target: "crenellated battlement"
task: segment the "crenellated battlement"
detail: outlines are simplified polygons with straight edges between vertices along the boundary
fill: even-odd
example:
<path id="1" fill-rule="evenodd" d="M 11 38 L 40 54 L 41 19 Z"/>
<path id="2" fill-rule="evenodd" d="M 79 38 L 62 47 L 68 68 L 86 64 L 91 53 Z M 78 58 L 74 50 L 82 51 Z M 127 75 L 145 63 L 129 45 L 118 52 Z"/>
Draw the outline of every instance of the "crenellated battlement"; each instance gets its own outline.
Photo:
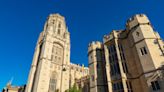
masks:
<path id="1" fill-rule="evenodd" d="M 129 31 L 130 30 L 136 26 L 142 24 L 150 24 L 150 22 L 148 18 L 145 14 L 136 14 L 136 15 L 128 19 L 126 23 L 126 27 Z"/>
<path id="2" fill-rule="evenodd" d="M 44 32 L 45 34 L 51 36 L 49 37 L 56 38 L 62 40 L 67 40 L 69 43 L 70 36 L 70 32 L 69 34 L 68 27 L 67 28 L 66 23 L 65 18 L 61 15 L 57 13 L 58 14 L 50 14 L 48 17 L 46 22 L 44 26 Z"/>
<path id="3" fill-rule="evenodd" d="M 51 14 L 48 16 L 48 20 L 49 19 L 59 18 L 65 20 L 65 18 L 61 15 L 57 13 L 55 14 Z"/>
<path id="4" fill-rule="evenodd" d="M 78 64 L 70 63 L 70 67 L 75 68 L 83 69 L 82 68 L 85 70 L 88 70 L 88 67 L 86 67 L 83 65 Z"/>
<path id="5" fill-rule="evenodd" d="M 109 34 L 108 35 L 104 35 L 103 39 L 103 43 L 105 43 L 111 41 L 112 39 L 121 37 L 121 32 L 122 34 L 123 30 L 111 30 L 113 31 Z"/>
<path id="6" fill-rule="evenodd" d="M 50 24 L 59 24 L 60 23 L 65 22 L 65 18 L 61 15 L 57 13 L 55 14 L 50 14 L 47 18 L 47 23 Z M 65 27 L 66 27 L 65 23 L 64 23 Z"/>
<path id="7" fill-rule="evenodd" d="M 105 43 L 108 41 L 112 40 L 114 37 L 114 33 L 113 35 L 114 30 L 108 35 L 104 35 L 103 40 L 104 44 Z"/>
<path id="8" fill-rule="evenodd" d="M 147 18 L 148 19 L 146 15 L 144 14 L 137 14 L 133 16 L 127 20 L 127 23 L 129 23 L 133 21 L 138 18 Z"/>
<path id="9" fill-rule="evenodd" d="M 70 64 L 70 71 L 72 71 L 84 74 L 85 75 L 89 75 L 89 68 L 84 66 L 84 65 L 77 64 L 71 63 Z M 79 76 L 80 76 L 80 75 L 79 74 Z"/>
<path id="10" fill-rule="evenodd" d="M 88 51 L 89 52 L 93 50 L 96 50 L 97 48 L 100 49 L 102 48 L 102 43 L 98 41 L 94 41 L 90 43 L 89 42 Z"/>

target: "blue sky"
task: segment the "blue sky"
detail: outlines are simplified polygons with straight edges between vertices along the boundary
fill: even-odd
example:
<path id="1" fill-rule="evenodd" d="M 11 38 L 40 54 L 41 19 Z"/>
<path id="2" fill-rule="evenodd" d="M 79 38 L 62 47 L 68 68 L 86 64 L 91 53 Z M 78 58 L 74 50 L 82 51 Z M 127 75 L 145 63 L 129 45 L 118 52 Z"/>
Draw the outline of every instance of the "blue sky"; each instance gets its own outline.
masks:
<path id="1" fill-rule="evenodd" d="M 13 84 L 17 85 L 21 85 L 26 83 L 28 76 L 29 71 L 33 56 L 34 50 L 39 33 L 42 31 L 44 24 L 48 15 L 52 13 L 59 13 L 66 18 L 67 25 L 71 34 L 71 62 L 78 63 L 87 65 L 88 61 L 87 56 L 87 48 L 89 42 L 97 40 L 102 41 L 103 35 L 108 34 L 111 30 L 116 29 L 125 29 L 125 24 L 127 19 L 132 16 L 139 13 L 143 13 L 147 14 L 152 23 L 155 28 L 160 34 L 163 39 L 164 37 L 164 1 L 162 0 L 0 0 L 0 89 L 2 89 L 11 78 L 14 77 Z"/>

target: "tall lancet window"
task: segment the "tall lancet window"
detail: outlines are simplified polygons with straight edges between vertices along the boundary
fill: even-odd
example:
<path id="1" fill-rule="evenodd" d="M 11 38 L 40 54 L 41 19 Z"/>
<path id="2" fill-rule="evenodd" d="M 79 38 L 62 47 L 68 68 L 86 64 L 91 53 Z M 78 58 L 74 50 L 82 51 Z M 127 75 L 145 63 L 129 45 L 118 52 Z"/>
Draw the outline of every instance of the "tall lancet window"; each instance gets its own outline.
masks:
<path id="1" fill-rule="evenodd" d="M 62 30 L 58 29 L 58 35 L 60 35 L 60 31 Z"/>
<path id="2" fill-rule="evenodd" d="M 52 49 L 52 53 L 51 58 L 52 62 L 55 63 L 62 64 L 63 54 L 63 49 L 61 45 L 54 43 L 54 45 Z"/>
<path id="3" fill-rule="evenodd" d="M 58 35 L 60 35 L 61 31 L 61 22 L 59 22 L 58 27 Z"/>
<path id="4" fill-rule="evenodd" d="M 57 74 L 54 70 L 54 72 L 52 72 L 49 84 L 49 92 L 55 92 L 56 91 L 57 79 Z"/>

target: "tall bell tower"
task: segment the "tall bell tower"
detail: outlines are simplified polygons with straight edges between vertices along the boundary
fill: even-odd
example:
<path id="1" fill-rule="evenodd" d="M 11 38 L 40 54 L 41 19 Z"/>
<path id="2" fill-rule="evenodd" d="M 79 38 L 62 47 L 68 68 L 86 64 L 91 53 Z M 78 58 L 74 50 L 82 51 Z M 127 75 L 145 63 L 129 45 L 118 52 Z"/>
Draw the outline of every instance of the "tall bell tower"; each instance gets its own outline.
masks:
<path id="1" fill-rule="evenodd" d="M 64 17 L 58 14 L 51 14 L 48 18 L 45 24 L 44 29 L 40 34 L 38 41 L 36 46 L 34 55 L 33 60 L 30 71 L 26 89 L 26 92 L 65 92 L 65 90 L 69 89 L 69 75 L 70 55 L 70 33 L 68 32 Z"/>

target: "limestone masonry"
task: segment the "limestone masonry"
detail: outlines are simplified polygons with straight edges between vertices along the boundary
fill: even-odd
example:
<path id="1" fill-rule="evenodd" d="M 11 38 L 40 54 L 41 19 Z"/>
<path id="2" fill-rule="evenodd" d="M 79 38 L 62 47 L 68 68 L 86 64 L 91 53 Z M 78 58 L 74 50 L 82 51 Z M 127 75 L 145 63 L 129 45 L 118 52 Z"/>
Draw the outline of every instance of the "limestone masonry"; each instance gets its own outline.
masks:
<path id="1" fill-rule="evenodd" d="M 137 14 L 128 20 L 126 24 L 126 28 L 123 30 L 114 30 L 109 34 L 104 36 L 103 41 L 102 43 L 97 41 L 98 42 L 93 42 L 89 44 L 88 51 L 89 65 L 90 87 L 90 92 L 164 92 L 164 44 L 163 40 L 159 36 L 158 32 L 154 31 L 154 30 L 149 20 L 146 15 L 142 14 Z"/>
<path id="2" fill-rule="evenodd" d="M 80 78 L 88 75 L 89 73 L 88 67 L 80 66 L 79 65 L 70 63 L 70 34 L 68 31 L 65 21 L 64 17 L 58 14 L 51 14 L 48 18 L 45 24 L 43 32 L 41 32 L 35 50 L 35 52 L 33 60 L 31 67 L 27 84 L 26 91 L 24 92 L 64 92 L 69 89 L 69 88 L 75 84 L 75 79 L 80 79 Z"/>
<path id="3" fill-rule="evenodd" d="M 40 34 L 39 38 L 37 42 L 34 55 L 33 60 L 30 71 L 25 92 L 68 92 L 67 90 L 76 84 L 79 89 L 83 92 L 164 92 L 164 42 L 156 31 L 155 31 L 146 15 L 142 14 L 138 14 L 129 19 L 126 23 L 126 26 L 124 30 L 113 30 L 110 34 L 103 36 L 103 42 L 95 41 L 91 42 L 88 47 L 88 58 L 89 68 L 82 65 L 74 64 L 70 62 L 70 34 L 67 28 L 64 17 L 58 14 L 51 14 L 48 18 L 46 22 L 43 30 Z M 13 87 L 10 83 L 2 92 L 23 92 L 25 87 Z"/>

